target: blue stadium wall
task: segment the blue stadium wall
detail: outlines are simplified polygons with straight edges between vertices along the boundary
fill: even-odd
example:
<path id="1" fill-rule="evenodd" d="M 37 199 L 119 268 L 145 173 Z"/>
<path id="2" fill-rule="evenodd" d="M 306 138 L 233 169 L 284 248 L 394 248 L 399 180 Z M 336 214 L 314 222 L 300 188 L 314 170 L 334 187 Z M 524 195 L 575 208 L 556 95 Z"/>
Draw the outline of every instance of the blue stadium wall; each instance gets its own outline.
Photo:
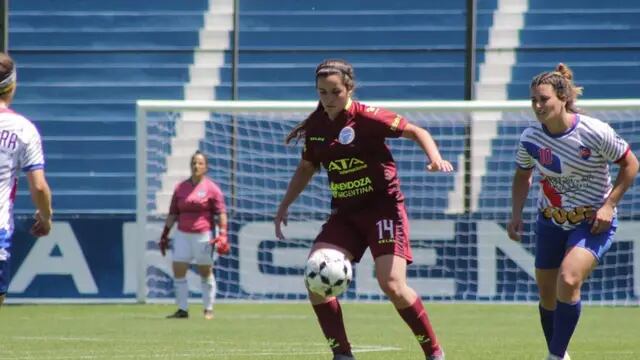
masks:
<path id="1" fill-rule="evenodd" d="M 27 233 L 31 220 L 22 219 L 17 222 L 11 268 L 13 279 L 8 293 L 12 301 L 35 301 L 46 299 L 85 301 L 117 300 L 126 301 L 135 299 L 137 266 L 139 258 L 136 248 L 140 242 L 133 217 L 109 217 L 57 220 L 50 236 L 36 240 Z M 502 221 L 457 216 L 445 218 L 412 220 L 413 233 L 412 246 L 418 260 L 409 269 L 409 281 L 425 299 L 450 300 L 532 301 L 537 298 L 532 276 L 533 266 L 532 239 L 524 238 L 523 247 L 507 239 Z M 217 259 L 216 274 L 218 282 L 218 297 L 222 299 L 299 299 L 305 297 L 300 250 L 305 251 L 316 233 L 315 224 L 291 222 L 286 230 L 290 232 L 303 228 L 293 242 L 279 242 L 272 240 L 273 223 L 268 219 L 254 219 L 246 215 L 232 230 L 232 256 Z M 637 283 L 640 254 L 640 242 L 636 236 L 640 231 L 640 221 L 621 221 L 617 240 L 584 290 L 583 298 L 596 301 L 612 300 L 630 303 L 637 302 L 639 292 Z M 355 279 L 345 297 L 349 299 L 380 299 L 380 295 L 369 255 L 355 269 Z M 151 297 L 170 299 L 173 294 L 170 274 L 150 266 L 145 270 Z M 146 251 L 158 252 L 153 233 L 146 241 Z M 291 264 L 293 258 L 299 259 L 300 264 Z M 278 263 L 284 259 L 286 264 Z"/>

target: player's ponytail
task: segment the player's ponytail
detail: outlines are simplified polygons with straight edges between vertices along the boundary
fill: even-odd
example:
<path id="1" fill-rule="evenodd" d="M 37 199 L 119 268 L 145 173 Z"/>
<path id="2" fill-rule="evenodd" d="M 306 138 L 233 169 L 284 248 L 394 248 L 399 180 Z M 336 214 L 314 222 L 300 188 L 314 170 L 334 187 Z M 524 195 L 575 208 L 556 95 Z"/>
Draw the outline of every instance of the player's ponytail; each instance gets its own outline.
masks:
<path id="1" fill-rule="evenodd" d="M 530 86 L 532 88 L 545 84 L 551 85 L 553 87 L 557 97 L 561 100 L 566 101 L 565 109 L 569 112 L 574 113 L 580 113 L 581 111 L 576 105 L 575 103 L 577 99 L 582 93 L 583 88 L 575 85 L 573 81 L 573 72 L 566 64 L 560 63 L 555 67 L 554 71 L 544 72 L 534 77 Z"/>
<path id="2" fill-rule="evenodd" d="M 304 138 L 307 124 L 309 120 L 312 116 L 318 112 L 324 111 L 322 104 L 318 101 L 318 105 L 314 112 L 311 114 L 304 120 L 296 125 L 285 138 L 285 144 L 289 144 L 293 140 L 299 141 L 300 139 Z"/>

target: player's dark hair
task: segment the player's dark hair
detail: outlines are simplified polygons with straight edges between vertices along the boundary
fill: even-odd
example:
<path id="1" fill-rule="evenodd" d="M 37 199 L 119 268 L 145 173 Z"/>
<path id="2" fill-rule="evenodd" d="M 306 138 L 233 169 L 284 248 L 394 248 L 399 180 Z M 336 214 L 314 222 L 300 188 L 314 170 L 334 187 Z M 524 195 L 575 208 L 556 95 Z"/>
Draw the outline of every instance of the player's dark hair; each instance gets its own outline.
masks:
<path id="1" fill-rule="evenodd" d="M 530 88 L 532 89 L 540 85 L 548 84 L 552 86 L 558 98 L 563 101 L 566 101 L 565 109 L 569 112 L 574 113 L 581 113 L 580 109 L 576 106 L 575 102 L 582 93 L 583 88 L 575 85 L 573 81 L 573 72 L 568 66 L 560 62 L 553 71 L 543 72 L 534 77 L 531 83 Z"/>
<path id="2" fill-rule="evenodd" d="M 192 156 L 190 160 L 190 164 L 192 164 L 196 156 L 200 155 L 201 156 L 202 156 L 205 162 L 205 165 L 209 166 L 208 165 L 208 159 L 206 155 L 202 152 L 200 150 L 196 150 Z"/>
<path id="3" fill-rule="evenodd" d="M 327 59 L 322 62 L 316 67 L 315 74 L 316 86 L 318 78 L 322 77 L 325 78 L 334 75 L 340 75 L 342 82 L 348 91 L 353 91 L 355 88 L 355 76 L 353 66 L 347 61 L 340 59 Z M 316 110 L 303 121 L 296 125 L 289 134 L 285 137 L 285 145 L 295 139 L 297 141 L 305 136 L 305 128 L 308 120 L 314 114 L 320 111 L 324 111 L 322 104 L 319 102 Z"/>
<path id="4" fill-rule="evenodd" d="M 319 64 L 316 68 L 315 74 L 316 84 L 318 78 L 321 77 L 325 78 L 332 75 L 340 75 L 343 83 L 348 91 L 351 91 L 355 89 L 355 76 L 353 68 L 351 64 L 344 60 L 340 59 L 328 59 Z"/>

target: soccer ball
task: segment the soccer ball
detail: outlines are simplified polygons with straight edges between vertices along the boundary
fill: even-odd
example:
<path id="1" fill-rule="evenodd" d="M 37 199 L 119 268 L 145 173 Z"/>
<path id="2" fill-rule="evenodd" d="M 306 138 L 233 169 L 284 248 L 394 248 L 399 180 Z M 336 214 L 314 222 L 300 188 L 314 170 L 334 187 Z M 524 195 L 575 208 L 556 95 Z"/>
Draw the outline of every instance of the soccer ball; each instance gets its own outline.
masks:
<path id="1" fill-rule="evenodd" d="M 350 262 L 341 251 L 333 249 L 319 249 L 313 253 L 306 263 L 305 274 L 305 284 L 308 290 L 312 292 L 325 297 L 332 296 L 338 296 L 344 292 L 350 285 L 352 278 L 352 267 Z"/>

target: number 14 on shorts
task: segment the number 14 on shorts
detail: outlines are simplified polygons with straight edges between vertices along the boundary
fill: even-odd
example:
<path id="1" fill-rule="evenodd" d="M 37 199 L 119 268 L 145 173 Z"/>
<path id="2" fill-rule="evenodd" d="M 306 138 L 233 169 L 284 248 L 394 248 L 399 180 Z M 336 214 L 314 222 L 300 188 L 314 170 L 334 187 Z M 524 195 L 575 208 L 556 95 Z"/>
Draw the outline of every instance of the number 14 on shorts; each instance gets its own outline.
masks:
<path id="1" fill-rule="evenodd" d="M 385 243 L 393 243 L 395 239 L 394 228 L 395 230 L 394 221 L 390 219 L 384 219 L 377 222 L 376 224 L 378 232 L 378 243 L 382 244 Z"/>

